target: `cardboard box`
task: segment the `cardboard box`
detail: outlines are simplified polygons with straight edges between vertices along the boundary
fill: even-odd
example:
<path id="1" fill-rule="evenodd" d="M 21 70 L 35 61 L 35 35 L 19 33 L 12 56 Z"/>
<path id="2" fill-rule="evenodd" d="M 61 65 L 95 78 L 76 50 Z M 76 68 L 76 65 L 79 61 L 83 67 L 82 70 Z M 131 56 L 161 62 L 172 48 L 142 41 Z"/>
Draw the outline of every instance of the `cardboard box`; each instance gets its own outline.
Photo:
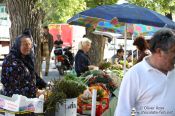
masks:
<path id="1" fill-rule="evenodd" d="M 44 101 L 42 99 L 36 98 L 28 98 L 24 96 L 16 94 L 15 93 L 12 97 L 8 97 L 3 95 L 0 95 L 0 108 L 11 111 L 15 112 L 26 111 L 30 111 L 36 113 L 43 113 L 43 107 Z"/>

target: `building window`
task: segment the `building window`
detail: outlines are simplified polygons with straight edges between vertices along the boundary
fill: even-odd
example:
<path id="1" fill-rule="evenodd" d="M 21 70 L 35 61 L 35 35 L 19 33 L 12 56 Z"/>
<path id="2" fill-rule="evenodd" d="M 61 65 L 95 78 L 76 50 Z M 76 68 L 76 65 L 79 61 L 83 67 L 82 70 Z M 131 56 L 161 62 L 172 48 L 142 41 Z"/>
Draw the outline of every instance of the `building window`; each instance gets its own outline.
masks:
<path id="1" fill-rule="evenodd" d="M 5 11 L 5 7 L 1 6 L 0 7 L 0 13 L 4 13 Z"/>
<path id="2" fill-rule="evenodd" d="M 7 20 L 7 17 L 0 17 L 0 20 Z"/>

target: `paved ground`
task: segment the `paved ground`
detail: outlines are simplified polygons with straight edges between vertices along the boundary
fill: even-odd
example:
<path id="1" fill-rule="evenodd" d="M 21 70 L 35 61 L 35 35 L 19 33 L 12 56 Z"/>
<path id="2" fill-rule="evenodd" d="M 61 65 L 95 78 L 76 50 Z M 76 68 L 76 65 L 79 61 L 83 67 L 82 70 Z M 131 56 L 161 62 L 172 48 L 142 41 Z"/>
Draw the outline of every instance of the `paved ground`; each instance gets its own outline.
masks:
<path id="1" fill-rule="evenodd" d="M 49 72 L 48 76 L 44 76 L 45 72 L 45 63 L 46 65 L 45 60 L 42 65 L 42 69 L 43 79 L 47 82 L 52 80 L 56 80 L 60 78 L 60 77 L 59 73 L 57 69 L 54 69 L 55 66 L 54 61 L 55 60 L 51 60 L 50 63 Z"/>
<path id="2" fill-rule="evenodd" d="M 43 62 L 42 69 L 43 79 L 47 82 L 52 80 L 56 80 L 60 78 L 59 73 L 57 70 L 58 69 L 54 69 L 55 65 L 54 64 L 54 60 L 51 60 L 50 65 L 49 72 L 48 76 L 44 76 L 45 72 L 44 73 L 45 69 L 45 63 L 46 65 L 45 61 Z M 2 63 L 2 59 L 0 62 L 0 76 L 1 78 L 1 73 Z M 2 84 L 0 82 L 0 90 L 2 88 Z"/>

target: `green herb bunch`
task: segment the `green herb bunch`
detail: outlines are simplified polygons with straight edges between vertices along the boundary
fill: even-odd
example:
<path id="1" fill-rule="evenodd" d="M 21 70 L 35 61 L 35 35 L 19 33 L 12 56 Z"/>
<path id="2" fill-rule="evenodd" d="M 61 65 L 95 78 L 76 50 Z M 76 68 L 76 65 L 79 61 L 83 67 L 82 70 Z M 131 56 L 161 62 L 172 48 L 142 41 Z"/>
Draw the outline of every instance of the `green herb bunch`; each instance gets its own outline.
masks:
<path id="1" fill-rule="evenodd" d="M 59 103 L 57 104 L 62 104 L 64 103 L 66 99 L 70 98 L 74 98 L 78 97 L 81 93 L 83 93 L 86 88 L 86 85 L 82 83 L 80 83 L 77 79 L 76 81 L 75 77 L 71 77 L 70 75 L 65 78 L 60 80 L 56 80 L 52 83 L 54 83 L 51 90 L 50 95 L 49 95 L 47 100 L 45 101 L 46 107 L 45 109 L 50 109 L 55 108 L 56 104 Z"/>
<path id="2" fill-rule="evenodd" d="M 63 92 L 66 96 L 66 98 L 73 98 L 77 97 L 82 93 L 83 93 L 86 88 L 86 86 L 84 84 L 80 83 L 76 82 L 78 81 L 70 80 L 66 80 L 64 79 L 62 80 L 57 83 L 59 87 Z"/>
<path id="3" fill-rule="evenodd" d="M 59 87 L 60 86 L 56 84 L 57 82 L 58 81 L 54 81 L 54 87 L 53 85 L 51 91 L 50 89 L 48 95 L 49 93 L 49 95 L 45 102 L 45 106 L 44 104 L 45 108 L 43 109 L 48 110 L 53 110 L 51 109 L 55 110 L 56 104 L 56 103 L 63 104 L 65 102 L 66 96 L 63 92 Z"/>

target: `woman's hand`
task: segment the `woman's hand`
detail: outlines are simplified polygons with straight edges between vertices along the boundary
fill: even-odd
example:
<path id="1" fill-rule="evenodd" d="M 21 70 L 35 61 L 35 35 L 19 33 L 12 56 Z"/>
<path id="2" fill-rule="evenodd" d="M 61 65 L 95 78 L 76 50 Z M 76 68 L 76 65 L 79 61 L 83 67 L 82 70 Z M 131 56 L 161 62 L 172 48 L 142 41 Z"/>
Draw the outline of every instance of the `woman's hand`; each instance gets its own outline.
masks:
<path id="1" fill-rule="evenodd" d="M 45 94 L 45 90 L 42 90 L 38 89 L 36 93 L 36 97 L 38 97 L 43 94 L 44 96 Z"/>
<path id="2" fill-rule="evenodd" d="M 99 68 L 98 67 L 93 65 L 90 65 L 88 66 L 89 70 L 98 70 Z"/>

